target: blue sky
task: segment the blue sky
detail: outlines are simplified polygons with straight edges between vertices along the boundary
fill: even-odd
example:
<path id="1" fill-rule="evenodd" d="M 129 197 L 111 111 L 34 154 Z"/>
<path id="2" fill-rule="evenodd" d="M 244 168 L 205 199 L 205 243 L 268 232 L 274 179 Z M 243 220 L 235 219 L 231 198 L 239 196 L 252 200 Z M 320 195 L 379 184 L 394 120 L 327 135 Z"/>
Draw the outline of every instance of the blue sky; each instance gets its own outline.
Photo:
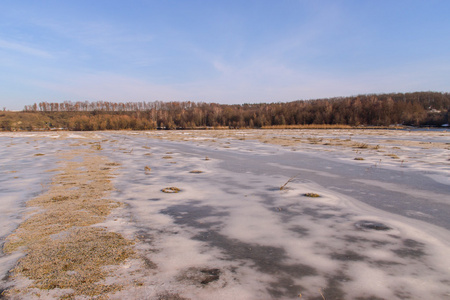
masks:
<path id="1" fill-rule="evenodd" d="M 378 0 L 331 1 L 281 0 L 197 1 L 193 0 L 127 1 L 101 0 L 53 1 L 3 0 L 0 4 L 0 106 L 14 111 L 34 102 L 91 101 L 199 101 L 229 104 L 236 103 L 277 102 L 372 93 L 426 91 L 438 91 L 449 92 L 450 74 L 450 1 Z"/>

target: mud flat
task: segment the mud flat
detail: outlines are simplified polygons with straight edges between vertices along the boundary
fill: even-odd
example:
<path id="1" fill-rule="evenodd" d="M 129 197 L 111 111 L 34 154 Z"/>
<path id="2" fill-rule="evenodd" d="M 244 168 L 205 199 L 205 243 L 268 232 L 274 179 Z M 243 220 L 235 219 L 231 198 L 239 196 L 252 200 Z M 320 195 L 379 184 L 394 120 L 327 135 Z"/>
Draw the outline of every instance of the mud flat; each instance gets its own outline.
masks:
<path id="1" fill-rule="evenodd" d="M 434 132 L 371 130 L 237 130 L 231 131 L 176 131 L 69 133 L 0 133 L 2 168 L 0 172 L 0 220 L 2 252 L 0 256 L 1 287 L 5 298 L 18 299 L 126 299 L 334 299 L 450 299 L 450 202 L 450 133 L 443 131 Z"/>

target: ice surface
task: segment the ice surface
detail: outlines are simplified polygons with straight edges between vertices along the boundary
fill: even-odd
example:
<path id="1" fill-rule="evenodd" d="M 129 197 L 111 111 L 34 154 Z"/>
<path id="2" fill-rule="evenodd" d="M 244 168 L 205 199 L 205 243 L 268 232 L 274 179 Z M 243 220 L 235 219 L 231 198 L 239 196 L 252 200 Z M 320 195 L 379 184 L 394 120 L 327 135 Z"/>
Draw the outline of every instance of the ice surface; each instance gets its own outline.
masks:
<path id="1" fill-rule="evenodd" d="M 22 134 L 18 135 L 10 134 L 1 134 L 0 139 L 0 246 L 3 246 L 5 238 L 17 227 L 28 210 L 25 206 L 25 202 L 42 192 L 46 190 L 51 178 L 52 172 L 45 172 L 55 167 L 56 159 L 54 155 L 56 152 L 64 143 L 59 143 L 59 145 L 52 140 L 37 140 L 35 135 L 31 134 Z M 0 276 L 3 277 L 13 265 L 18 255 L 7 256 L 0 252 Z"/>
<path id="2" fill-rule="evenodd" d="M 137 248 L 148 261 L 149 272 L 140 279 L 141 284 L 114 295 L 118 299 L 131 295 L 140 299 L 156 299 L 167 294 L 196 299 L 294 299 L 300 296 L 307 299 L 343 299 L 369 298 L 398 299 L 443 299 L 450 297 L 450 234 L 439 213 L 449 209 L 448 186 L 442 183 L 450 174 L 445 148 L 418 149 L 419 142 L 435 141 L 446 144 L 449 135 L 423 136 L 415 132 L 394 132 L 321 131 L 321 136 L 310 131 L 269 131 L 266 138 L 319 137 L 324 139 L 339 138 L 388 147 L 395 144 L 399 155 L 410 163 L 402 163 L 372 149 L 356 154 L 352 147 L 306 144 L 283 145 L 261 142 L 260 131 L 218 132 L 159 132 L 105 132 L 87 136 L 82 133 L 62 134 L 57 138 L 48 139 L 45 134 L 8 137 L 2 135 L 2 171 L 0 179 L 11 187 L 1 187 L 2 225 L 10 224 L 5 218 L 15 218 L 24 212 L 23 203 L 33 195 L 19 192 L 21 184 L 38 187 L 44 169 L 37 159 L 48 159 L 52 163 L 57 162 L 51 155 L 65 148 L 77 138 L 88 138 L 101 141 L 101 154 L 121 164 L 114 182 L 117 189 L 111 197 L 128 205 L 116 211 L 104 225 L 131 238 L 138 238 Z M 390 230 L 376 230 L 356 226 L 361 221 L 377 222 L 388 226 Z M 27 180 L 15 186 L 13 177 L 24 171 L 31 172 Z M 180 188 L 180 193 L 166 194 L 160 190 L 172 186 Z M 123 268 L 123 276 L 130 276 L 135 267 L 131 263 Z M 8 156 L 22 159 L 15 169 Z M 365 161 L 354 161 L 355 155 L 364 155 Z M 318 193 L 318 198 L 305 197 L 305 193 Z M 378 199 L 380 203 L 364 202 L 365 198 Z M 11 257 L 8 264 L 3 264 L 3 273 L 15 257 Z M 38 158 L 32 155 L 38 151 L 46 154 Z M 7 227 L 3 235 L 13 230 L 14 226 Z M 439 211 L 425 208 L 439 205 Z M 34 143 L 39 143 L 39 150 L 33 148 Z M 195 175 L 192 170 L 204 171 Z M 11 140 L 15 145 L 6 147 Z M 290 179 L 284 189 L 279 189 Z"/>

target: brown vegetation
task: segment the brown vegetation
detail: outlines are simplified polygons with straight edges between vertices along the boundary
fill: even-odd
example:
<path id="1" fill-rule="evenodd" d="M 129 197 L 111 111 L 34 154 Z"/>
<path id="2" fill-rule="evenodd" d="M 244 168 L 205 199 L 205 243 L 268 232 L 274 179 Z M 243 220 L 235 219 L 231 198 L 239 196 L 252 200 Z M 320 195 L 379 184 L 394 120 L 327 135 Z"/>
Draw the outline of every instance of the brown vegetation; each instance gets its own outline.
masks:
<path id="1" fill-rule="evenodd" d="M 200 170 L 193 170 L 188 173 L 199 174 L 200 174 L 204 172 Z"/>
<path id="2" fill-rule="evenodd" d="M 176 193 L 180 192 L 180 189 L 176 187 L 166 187 L 168 188 L 163 188 L 161 191 L 165 193 Z"/>
<path id="3" fill-rule="evenodd" d="M 315 198 L 320 197 L 320 195 L 316 193 L 314 193 L 308 192 L 310 193 L 305 193 L 304 196 L 309 197 Z"/>
<path id="4" fill-rule="evenodd" d="M 66 297 L 70 298 L 80 295 L 92 297 L 118 290 L 122 287 L 116 284 L 109 284 L 103 281 L 107 277 L 112 274 L 105 268 L 120 264 L 134 255 L 133 242 L 127 240 L 117 233 L 111 232 L 102 227 L 91 226 L 102 222 L 113 209 L 119 207 L 120 203 L 107 199 L 108 192 L 114 189 L 110 181 L 111 173 L 110 167 L 118 164 L 108 162 L 100 156 L 94 154 L 93 150 L 81 150 L 62 157 L 65 162 L 63 166 L 57 170 L 61 172 L 54 177 L 49 190 L 45 193 L 27 202 L 27 206 L 38 208 L 7 239 L 2 250 L 6 253 L 10 253 L 20 250 L 26 253 L 13 270 L 14 277 L 25 277 L 32 280 L 31 284 L 25 287 L 13 288 L 5 293 L 9 296 L 24 299 L 28 298 L 30 288 L 47 290 L 62 289 Z M 77 156 L 83 158 L 81 162 L 71 160 Z"/>
<path id="5" fill-rule="evenodd" d="M 450 93 L 418 92 L 416 93 L 368 95 L 300 101 L 284 103 L 229 105 L 224 105 L 213 103 L 177 102 L 139 102 L 117 103 L 101 101 L 95 102 L 77 102 L 51 103 L 43 102 L 25 107 L 24 112 L 0 112 L 0 128 L 4 130 L 47 130 L 53 128 L 60 128 L 79 131 L 133 129 L 131 130 L 168 129 L 246 128 L 274 128 L 278 129 L 303 128 L 327 129 L 332 128 L 347 128 L 351 126 L 389 126 L 393 124 L 420 126 L 438 126 L 449 123 Z"/>

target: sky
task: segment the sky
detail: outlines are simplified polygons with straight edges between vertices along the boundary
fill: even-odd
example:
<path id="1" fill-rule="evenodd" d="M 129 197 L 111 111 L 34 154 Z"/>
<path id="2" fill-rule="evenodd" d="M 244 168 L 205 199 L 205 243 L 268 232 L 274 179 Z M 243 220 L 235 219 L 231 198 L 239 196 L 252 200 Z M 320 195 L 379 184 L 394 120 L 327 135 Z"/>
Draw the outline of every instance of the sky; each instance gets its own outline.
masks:
<path id="1" fill-rule="evenodd" d="M 230 104 L 291 101 L 374 93 L 427 91 L 450 92 L 450 1 L 422 0 L 365 0 L 342 1 L 310 0 L 231 0 L 227 1 L 189 0 L 130 1 L 102 0 L 53 1 L 45 0 L 1 0 L 0 5 L 0 109 L 19 110 L 36 102 L 93 101 L 133 102 L 138 101 L 192 101 Z"/>

